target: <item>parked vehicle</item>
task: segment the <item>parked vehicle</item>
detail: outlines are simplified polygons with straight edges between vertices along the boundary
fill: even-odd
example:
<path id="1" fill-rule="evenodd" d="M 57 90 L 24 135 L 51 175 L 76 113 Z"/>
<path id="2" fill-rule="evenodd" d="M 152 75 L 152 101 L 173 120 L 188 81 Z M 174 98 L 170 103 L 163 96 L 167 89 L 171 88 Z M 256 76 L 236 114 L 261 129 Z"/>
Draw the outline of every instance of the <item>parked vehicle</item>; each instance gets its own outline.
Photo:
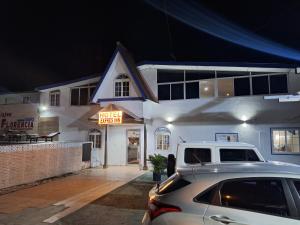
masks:
<path id="1" fill-rule="evenodd" d="M 253 162 L 251 163 L 213 164 L 205 166 L 199 166 L 192 169 L 188 168 L 182 169 L 161 184 L 160 188 L 154 187 L 149 194 L 149 209 L 146 213 L 143 219 L 143 225 L 220 225 L 224 224 L 263 225 L 300 225 L 300 166 L 296 165 L 277 162 Z"/>
<path id="2" fill-rule="evenodd" d="M 245 162 L 249 162 L 258 161 L 265 162 L 264 158 L 255 146 L 250 144 L 238 142 L 199 142 L 195 143 L 179 143 L 176 154 L 176 159 L 173 155 L 169 155 L 168 160 L 168 174 L 172 174 L 174 172 L 178 169 L 202 165 L 220 163 Z M 173 156 L 171 160 L 169 160 L 170 156 Z M 176 165 L 176 168 L 173 166 Z M 174 160 L 176 160 L 175 164 Z"/>

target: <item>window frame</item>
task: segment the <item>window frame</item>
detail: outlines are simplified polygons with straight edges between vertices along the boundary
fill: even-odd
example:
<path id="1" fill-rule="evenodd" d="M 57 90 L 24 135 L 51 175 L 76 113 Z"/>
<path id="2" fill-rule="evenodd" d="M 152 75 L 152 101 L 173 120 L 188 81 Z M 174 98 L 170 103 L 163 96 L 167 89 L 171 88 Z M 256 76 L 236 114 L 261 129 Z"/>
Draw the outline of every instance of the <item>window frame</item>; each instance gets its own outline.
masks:
<path id="1" fill-rule="evenodd" d="M 88 140 L 92 142 L 93 144 L 93 148 L 97 148 L 101 149 L 102 147 L 102 132 L 99 130 L 97 129 L 93 129 L 89 131 L 88 136 Z M 98 144 L 97 141 L 97 135 L 99 138 L 99 142 Z M 92 136 L 92 141 L 91 139 Z M 98 145 L 99 144 L 99 147 Z"/>
<path id="2" fill-rule="evenodd" d="M 128 75 L 125 74 L 121 74 L 117 76 L 114 80 L 113 90 L 113 94 L 114 98 L 125 97 L 129 97 L 130 95 L 130 80 L 128 76 Z M 120 94 L 118 97 L 116 94 L 116 84 L 119 83 L 120 83 Z M 124 89 L 125 83 L 128 83 L 128 95 L 124 95 Z M 126 75 L 126 79 L 125 77 Z M 127 94 L 127 91 L 126 92 Z"/>
<path id="3" fill-rule="evenodd" d="M 274 127 L 270 128 L 270 132 L 271 148 L 271 154 L 274 155 L 300 155 L 300 127 Z M 281 153 L 277 151 L 274 150 L 274 146 L 273 142 L 274 140 L 273 135 L 273 131 L 276 130 L 284 130 L 285 132 L 285 144 L 287 143 L 286 132 L 287 130 L 291 130 L 294 129 L 299 131 L 299 152 L 285 152 Z"/>
<path id="4" fill-rule="evenodd" d="M 69 102 L 70 106 L 76 106 L 74 107 L 83 106 L 87 106 L 93 104 L 89 101 L 91 101 L 91 92 L 95 91 L 96 85 L 95 83 L 90 83 L 88 84 L 80 86 L 72 87 L 71 86 L 69 93 L 70 98 Z M 87 98 L 88 96 L 87 104 L 81 104 L 80 99 L 80 89 L 84 89 L 86 88 L 88 89 L 88 93 Z M 74 90 L 77 89 L 78 91 L 78 104 L 72 104 L 72 90 Z M 90 90 L 94 89 L 93 90 L 93 91 Z"/>
<path id="5" fill-rule="evenodd" d="M 52 107 L 59 107 L 60 105 L 60 96 L 61 96 L 60 92 L 61 94 L 60 90 L 53 90 L 55 91 L 50 91 L 49 96 L 49 105 Z M 54 104 L 52 104 L 52 99 L 50 98 L 54 97 Z"/>
<path id="6" fill-rule="evenodd" d="M 32 103 L 31 98 L 31 96 L 23 96 L 23 104 L 28 104 Z"/>
<path id="7" fill-rule="evenodd" d="M 299 220 L 300 218 L 300 212 L 298 212 L 296 205 L 295 199 L 292 192 L 290 188 L 290 183 L 289 178 L 277 177 L 239 177 L 237 178 L 232 178 L 224 180 L 221 181 L 212 185 L 204 190 L 193 198 L 193 201 L 197 203 L 217 206 L 231 209 L 240 210 L 266 215 L 275 216 L 283 218 L 289 218 Z M 283 216 L 275 215 L 270 213 L 260 212 L 253 210 L 238 208 L 236 207 L 222 206 L 221 199 L 221 188 L 223 187 L 224 183 L 234 181 L 242 181 L 244 180 L 277 180 L 281 182 L 286 202 L 288 208 L 289 216 Z M 205 194 L 213 188 L 215 188 L 215 193 L 213 193 L 213 197 L 212 198 L 211 203 L 207 203 L 199 201 L 198 198 Z"/>
<path id="8" fill-rule="evenodd" d="M 165 127 L 160 127 L 156 129 L 154 133 L 155 143 L 155 150 L 158 151 L 169 151 L 170 149 L 171 141 L 170 143 L 171 137 L 171 133 L 169 129 Z M 168 136 L 168 144 L 165 144 L 165 143 L 161 145 L 161 148 L 158 148 L 159 144 L 158 143 L 158 136 L 163 136 L 163 137 L 163 141 L 167 140 L 164 137 L 167 136 Z M 167 148 L 164 148 L 164 146 L 167 146 Z"/>

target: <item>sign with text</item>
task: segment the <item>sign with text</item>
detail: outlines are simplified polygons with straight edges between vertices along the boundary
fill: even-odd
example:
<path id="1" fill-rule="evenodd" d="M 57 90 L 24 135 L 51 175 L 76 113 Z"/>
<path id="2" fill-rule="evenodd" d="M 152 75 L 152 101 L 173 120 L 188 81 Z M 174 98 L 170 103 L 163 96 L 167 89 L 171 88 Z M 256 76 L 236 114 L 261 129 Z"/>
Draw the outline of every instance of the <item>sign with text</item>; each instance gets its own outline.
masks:
<path id="1" fill-rule="evenodd" d="M 99 124 L 121 124 L 122 122 L 122 118 L 123 112 L 121 111 L 112 111 L 108 112 L 99 112 Z"/>

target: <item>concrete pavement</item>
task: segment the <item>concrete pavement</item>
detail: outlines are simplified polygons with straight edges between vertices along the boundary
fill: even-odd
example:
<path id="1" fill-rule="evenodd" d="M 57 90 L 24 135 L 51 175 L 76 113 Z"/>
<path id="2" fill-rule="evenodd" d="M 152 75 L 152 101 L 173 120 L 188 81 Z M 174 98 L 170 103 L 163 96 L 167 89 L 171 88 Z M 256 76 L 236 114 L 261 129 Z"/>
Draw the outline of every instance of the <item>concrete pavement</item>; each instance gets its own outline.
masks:
<path id="1" fill-rule="evenodd" d="M 140 171 L 137 166 L 111 166 L 107 169 L 98 168 L 83 170 L 78 174 L 58 179 L 41 185 L 0 196 L 0 224 L 11 225 L 27 224 L 33 225 L 38 224 L 53 223 L 62 218 L 72 213 L 104 195 L 134 179 L 144 173 L 144 171 Z"/>

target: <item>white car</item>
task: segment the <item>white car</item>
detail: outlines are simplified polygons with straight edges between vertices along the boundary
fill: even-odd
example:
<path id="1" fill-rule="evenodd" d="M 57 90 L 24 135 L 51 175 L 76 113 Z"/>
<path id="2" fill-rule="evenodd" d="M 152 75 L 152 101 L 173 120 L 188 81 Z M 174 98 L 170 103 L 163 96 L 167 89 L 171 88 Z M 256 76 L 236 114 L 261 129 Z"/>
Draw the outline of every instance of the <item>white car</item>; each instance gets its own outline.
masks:
<path id="1" fill-rule="evenodd" d="M 300 166 L 296 165 L 277 162 L 249 162 L 247 163 L 213 164 L 180 170 L 166 181 L 161 184 L 159 188 L 155 187 L 150 191 L 148 209 L 143 219 L 143 225 L 220 225 L 224 224 L 241 225 L 300 225 Z"/>

